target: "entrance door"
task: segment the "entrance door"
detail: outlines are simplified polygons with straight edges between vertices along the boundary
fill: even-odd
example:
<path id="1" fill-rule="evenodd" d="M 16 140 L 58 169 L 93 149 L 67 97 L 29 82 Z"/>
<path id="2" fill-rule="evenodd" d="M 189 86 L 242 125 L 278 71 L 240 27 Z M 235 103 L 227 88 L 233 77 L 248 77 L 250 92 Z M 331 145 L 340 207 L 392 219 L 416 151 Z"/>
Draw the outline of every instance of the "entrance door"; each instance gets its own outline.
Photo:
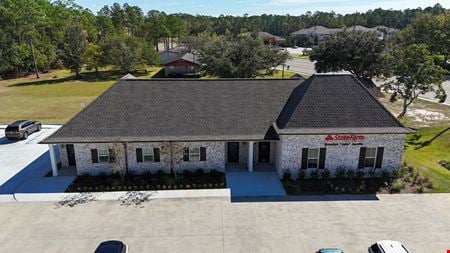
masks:
<path id="1" fill-rule="evenodd" d="M 258 157 L 258 161 L 261 162 L 270 162 L 270 142 L 259 142 Z"/>
<path id="2" fill-rule="evenodd" d="M 227 147 L 228 153 L 228 162 L 231 163 L 238 163 L 239 161 L 239 142 L 228 142 L 228 149 Z"/>
<path id="3" fill-rule="evenodd" d="M 68 164 L 70 166 L 75 166 L 76 164 L 75 156 L 74 145 L 72 144 L 67 144 L 66 147 L 67 152 Z"/>

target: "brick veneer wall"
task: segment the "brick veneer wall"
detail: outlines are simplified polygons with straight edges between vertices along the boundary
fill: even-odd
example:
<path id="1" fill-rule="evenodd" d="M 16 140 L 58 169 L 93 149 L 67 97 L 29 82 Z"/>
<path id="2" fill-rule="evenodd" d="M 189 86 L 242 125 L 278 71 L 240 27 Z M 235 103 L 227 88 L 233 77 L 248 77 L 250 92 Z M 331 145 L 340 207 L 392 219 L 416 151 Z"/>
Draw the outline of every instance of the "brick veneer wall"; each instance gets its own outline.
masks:
<path id="1" fill-rule="evenodd" d="M 289 170 L 294 178 L 298 176 L 298 172 L 301 167 L 301 162 L 302 148 L 326 148 L 326 153 L 325 168 L 329 169 L 333 175 L 337 168 L 342 166 L 348 169 L 357 169 L 359 160 L 360 147 L 384 147 L 384 152 L 381 170 L 385 169 L 390 171 L 402 165 L 402 159 L 406 135 L 404 134 L 366 134 L 364 140 L 360 141 L 364 145 L 348 145 L 326 146 L 325 135 L 286 135 L 280 136 L 280 145 L 276 151 L 278 158 L 275 163 L 278 173 L 281 176 L 285 170 Z M 345 143 L 345 141 L 332 141 L 338 143 Z M 309 169 L 306 174 L 309 174 Z"/>

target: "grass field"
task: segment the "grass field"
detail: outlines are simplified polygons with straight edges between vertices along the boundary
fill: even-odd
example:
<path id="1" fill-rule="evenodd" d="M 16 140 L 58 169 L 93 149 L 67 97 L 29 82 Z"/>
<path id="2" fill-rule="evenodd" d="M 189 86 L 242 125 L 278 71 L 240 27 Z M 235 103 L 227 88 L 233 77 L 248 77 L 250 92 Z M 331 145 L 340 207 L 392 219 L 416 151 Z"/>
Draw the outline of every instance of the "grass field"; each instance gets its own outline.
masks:
<path id="1" fill-rule="evenodd" d="M 309 55 L 305 55 L 297 53 L 292 53 L 289 55 L 293 58 L 301 59 L 305 59 L 309 60 Z"/>
<path id="2" fill-rule="evenodd" d="M 87 105 L 119 79 L 123 74 L 112 71 L 103 71 L 97 76 L 91 72 L 82 72 L 81 77 L 76 81 L 74 75 L 67 70 L 56 70 L 48 73 L 41 74 L 41 79 L 36 79 L 34 75 L 22 78 L 0 81 L 0 123 L 9 123 L 15 120 L 22 119 L 30 119 L 39 120 L 46 123 L 62 123 L 66 122 L 82 109 L 82 104 Z M 140 77 L 150 77 L 157 72 L 160 68 L 151 68 L 148 73 L 141 74 Z"/>
<path id="3" fill-rule="evenodd" d="M 445 160 L 450 161 L 450 127 L 447 126 L 426 128 L 419 130 L 414 134 L 408 135 L 404 156 L 404 161 L 410 165 L 414 166 L 421 174 L 429 178 L 434 187 L 430 192 L 450 192 L 450 171 L 438 164 L 439 160 Z"/>

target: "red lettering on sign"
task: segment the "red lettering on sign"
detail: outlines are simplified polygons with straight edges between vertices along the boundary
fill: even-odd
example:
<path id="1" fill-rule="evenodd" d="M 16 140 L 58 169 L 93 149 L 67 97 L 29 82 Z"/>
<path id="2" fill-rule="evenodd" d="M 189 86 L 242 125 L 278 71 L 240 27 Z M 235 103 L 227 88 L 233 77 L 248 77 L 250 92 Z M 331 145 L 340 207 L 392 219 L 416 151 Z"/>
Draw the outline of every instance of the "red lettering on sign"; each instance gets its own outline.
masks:
<path id="1" fill-rule="evenodd" d="M 326 141 L 360 141 L 364 140 L 365 137 L 362 135 L 327 135 L 325 138 Z"/>

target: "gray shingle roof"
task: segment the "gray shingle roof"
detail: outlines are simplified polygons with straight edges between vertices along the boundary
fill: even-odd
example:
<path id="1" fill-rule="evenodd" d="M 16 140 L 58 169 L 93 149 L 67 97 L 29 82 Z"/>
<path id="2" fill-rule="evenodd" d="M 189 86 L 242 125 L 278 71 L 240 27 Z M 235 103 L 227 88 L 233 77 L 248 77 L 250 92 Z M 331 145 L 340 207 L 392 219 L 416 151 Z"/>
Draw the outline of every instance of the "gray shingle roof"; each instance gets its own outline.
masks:
<path id="1" fill-rule="evenodd" d="M 59 130 L 42 143 L 71 143 L 125 141 L 200 140 L 254 140 L 263 139 L 278 116 L 293 89 L 303 81 L 296 79 L 216 79 L 212 80 L 190 79 L 158 79 L 138 80 L 121 80 L 94 101 Z"/>
<path id="2" fill-rule="evenodd" d="M 330 133 L 406 133 L 409 131 L 403 127 L 393 115 L 375 98 L 369 92 L 353 75 L 347 74 L 315 74 L 293 90 L 291 95 L 276 122 L 278 133 L 285 134 L 307 134 Z"/>
<path id="3" fill-rule="evenodd" d="M 139 79 L 121 80 L 110 88 L 54 134 L 41 143 L 129 142 L 164 141 L 229 140 L 249 140 L 276 139 L 278 134 L 382 133 L 404 133 L 408 132 L 368 91 L 353 75 L 314 75 L 305 81 L 298 79 L 152 79 L 145 80 Z"/>

